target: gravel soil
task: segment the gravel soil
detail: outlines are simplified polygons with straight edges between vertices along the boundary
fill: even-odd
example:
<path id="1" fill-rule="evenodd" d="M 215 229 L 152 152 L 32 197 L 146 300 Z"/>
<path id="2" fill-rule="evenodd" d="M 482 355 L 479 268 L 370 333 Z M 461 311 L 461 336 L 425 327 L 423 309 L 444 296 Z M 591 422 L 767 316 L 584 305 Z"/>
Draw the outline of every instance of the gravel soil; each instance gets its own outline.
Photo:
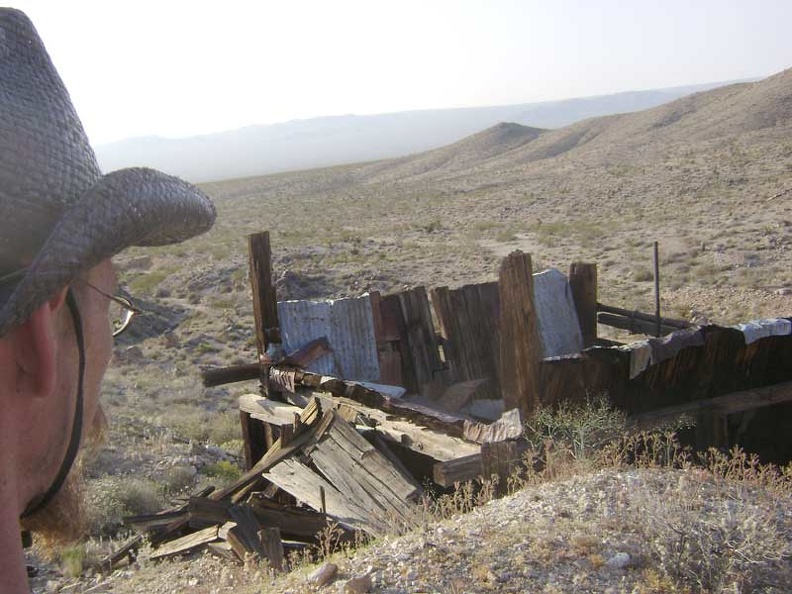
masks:
<path id="1" fill-rule="evenodd" d="M 422 528 L 402 536 L 386 537 L 358 550 L 337 553 L 325 561 L 337 565 L 337 574 L 321 587 L 314 576 L 319 566 L 302 564 L 285 576 L 276 576 L 263 567 L 243 567 L 206 555 L 158 563 L 141 560 L 133 567 L 71 583 L 57 576 L 41 577 L 33 592 L 100 592 L 170 594 L 186 592 L 233 593 L 372 592 L 386 594 L 510 592 L 570 593 L 757 592 L 780 594 L 787 591 L 792 575 L 792 494 L 723 481 L 696 469 L 682 470 L 641 469 L 601 471 L 525 487 L 518 492 L 441 521 L 427 522 Z"/>

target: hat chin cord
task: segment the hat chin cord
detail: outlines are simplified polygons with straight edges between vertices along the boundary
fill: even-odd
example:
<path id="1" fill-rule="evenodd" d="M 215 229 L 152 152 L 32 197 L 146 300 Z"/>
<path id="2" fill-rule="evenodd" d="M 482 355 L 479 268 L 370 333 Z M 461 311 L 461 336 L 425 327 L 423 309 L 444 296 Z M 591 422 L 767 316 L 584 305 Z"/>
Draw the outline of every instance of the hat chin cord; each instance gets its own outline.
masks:
<path id="1" fill-rule="evenodd" d="M 75 333 L 79 359 L 79 370 L 76 402 L 70 441 L 57 475 L 46 492 L 32 499 L 20 517 L 26 518 L 31 516 L 47 506 L 61 489 L 76 459 L 79 449 L 81 440 L 83 423 L 83 390 L 85 366 L 85 354 L 83 330 L 80 313 L 72 289 L 67 290 L 66 303 L 70 311 Z"/>

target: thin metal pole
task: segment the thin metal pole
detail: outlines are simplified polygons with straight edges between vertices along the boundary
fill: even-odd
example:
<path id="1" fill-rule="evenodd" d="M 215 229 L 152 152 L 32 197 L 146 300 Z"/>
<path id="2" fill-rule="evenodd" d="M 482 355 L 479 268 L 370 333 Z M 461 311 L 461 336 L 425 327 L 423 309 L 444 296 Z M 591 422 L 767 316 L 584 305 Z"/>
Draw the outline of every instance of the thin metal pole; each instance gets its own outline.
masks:
<path id="1" fill-rule="evenodd" d="M 658 242 L 655 240 L 653 248 L 654 274 L 655 302 L 656 330 L 656 335 L 657 337 L 661 336 L 661 324 L 660 301 L 660 290 L 659 267 L 659 259 Z"/>

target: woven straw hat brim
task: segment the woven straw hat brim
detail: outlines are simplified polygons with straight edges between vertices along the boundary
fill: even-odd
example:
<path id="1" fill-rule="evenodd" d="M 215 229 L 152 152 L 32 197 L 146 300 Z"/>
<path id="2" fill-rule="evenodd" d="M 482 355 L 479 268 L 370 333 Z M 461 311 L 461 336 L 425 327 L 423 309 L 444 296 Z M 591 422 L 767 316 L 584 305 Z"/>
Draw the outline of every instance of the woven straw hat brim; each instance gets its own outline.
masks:
<path id="1" fill-rule="evenodd" d="M 101 177 L 83 195 L 79 201 L 64 213 L 31 263 L 0 311 L 0 336 L 25 320 L 59 289 L 67 284 L 79 274 L 131 246 L 149 246 L 176 243 L 207 231 L 213 224 L 216 214 L 212 202 L 196 187 L 175 177 L 148 168 L 132 168 L 113 172 Z"/>

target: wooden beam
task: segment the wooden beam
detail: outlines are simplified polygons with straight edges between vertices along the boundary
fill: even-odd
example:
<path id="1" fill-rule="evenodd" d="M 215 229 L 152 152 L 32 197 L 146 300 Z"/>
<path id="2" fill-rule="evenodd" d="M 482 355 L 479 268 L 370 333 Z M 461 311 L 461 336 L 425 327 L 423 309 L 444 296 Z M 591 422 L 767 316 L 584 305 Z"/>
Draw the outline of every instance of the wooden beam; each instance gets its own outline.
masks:
<path id="1" fill-rule="evenodd" d="M 404 419 L 408 419 L 419 425 L 441 431 L 452 436 L 461 437 L 464 429 L 465 418 L 455 414 L 442 411 L 394 397 L 390 397 L 356 382 L 347 381 L 306 371 L 298 370 L 294 372 L 296 384 L 318 391 L 328 392 L 336 396 L 341 396 L 373 408 L 386 412 Z"/>
<path id="2" fill-rule="evenodd" d="M 597 264 L 576 262 L 570 265 L 569 284 L 571 289 L 585 348 L 592 346 L 596 343 L 597 337 Z"/>
<path id="3" fill-rule="evenodd" d="M 257 363 L 215 368 L 208 368 L 201 371 L 202 380 L 204 387 L 213 387 L 234 382 L 259 379 L 263 372 L 261 364 Z"/>
<path id="4" fill-rule="evenodd" d="M 270 239 L 269 232 L 264 232 L 248 235 L 249 259 L 249 272 L 253 298 L 254 318 L 259 361 L 264 363 L 266 353 L 270 344 L 276 344 L 281 343 L 277 309 L 277 300 L 272 278 Z"/>
<path id="5" fill-rule="evenodd" d="M 598 323 L 620 329 L 629 331 L 634 334 L 643 334 L 651 336 L 657 336 L 657 320 L 648 320 L 604 312 L 600 312 L 597 317 Z M 668 334 L 679 329 L 678 327 L 665 325 L 661 323 L 660 330 L 660 335 Z"/>
<path id="6" fill-rule="evenodd" d="M 613 306 L 597 303 L 597 312 L 603 312 L 656 323 L 657 318 L 654 314 L 649 314 L 633 310 L 629 310 Z M 671 318 L 661 317 L 660 320 L 662 325 L 672 327 L 676 329 L 682 329 L 689 328 L 693 325 L 688 321 Z"/>
<path id="7" fill-rule="evenodd" d="M 639 428 L 655 426 L 685 416 L 697 417 L 700 413 L 710 411 L 723 415 L 738 413 L 783 403 L 792 402 L 792 382 L 786 382 L 753 389 L 735 392 L 718 397 L 695 401 L 644 413 L 631 417 L 631 424 Z"/>
<path id="8" fill-rule="evenodd" d="M 241 431 L 244 447 L 244 460 L 246 469 L 250 469 L 256 461 L 265 453 L 268 448 L 262 423 L 254 422 L 250 414 L 244 410 L 240 409 L 240 417 Z"/>
<path id="9" fill-rule="evenodd" d="M 451 487 L 458 483 L 477 479 L 483 474 L 482 465 L 482 457 L 480 453 L 477 453 L 447 461 L 436 463 L 433 468 L 433 478 L 434 482 L 443 487 Z"/>
<path id="10" fill-rule="evenodd" d="M 187 552 L 195 548 L 218 539 L 218 526 L 212 526 L 202 530 L 173 540 L 157 548 L 151 556 L 150 559 L 157 559 L 175 555 Z"/>
<path id="11" fill-rule="evenodd" d="M 489 480 L 496 476 L 497 484 L 494 489 L 496 495 L 501 495 L 507 492 L 508 484 L 508 479 L 514 470 L 521 462 L 521 457 L 519 452 L 517 443 L 514 441 L 503 441 L 499 442 L 482 444 L 482 474 L 484 479 Z"/>
<path id="12" fill-rule="evenodd" d="M 537 319 L 533 301 L 533 284 L 531 255 L 517 251 L 508 255 L 501 263 L 499 288 L 501 312 L 499 325 L 501 341 L 500 348 L 500 384 L 506 408 L 519 408 L 524 419 L 529 419 L 540 404 L 539 361 L 544 357 L 537 326 Z"/>
<path id="13" fill-rule="evenodd" d="M 457 458 L 449 461 L 436 463 L 433 468 L 433 481 L 442 487 L 451 487 L 458 483 L 474 480 L 487 475 L 484 466 L 484 456 L 482 452 Z M 522 441 L 515 441 L 515 449 L 507 458 L 513 461 L 512 469 L 522 461 L 524 455 L 530 448 L 529 443 Z M 490 461 L 487 471 L 491 471 L 493 462 Z M 489 457 L 492 458 L 492 452 Z"/>
<path id="14" fill-rule="evenodd" d="M 283 571 L 284 567 L 284 551 L 280 532 L 278 528 L 263 528 L 258 534 L 261 545 L 264 551 L 265 556 L 269 562 L 270 566 L 277 571 Z"/>
<path id="15" fill-rule="evenodd" d="M 374 428 L 384 439 L 440 461 L 450 460 L 465 454 L 480 452 L 480 447 L 476 444 L 448 434 L 442 430 L 434 430 L 411 421 L 375 408 L 371 408 L 347 398 L 316 394 L 324 410 L 336 409 L 338 413 L 348 421 L 352 423 L 357 416 L 364 425 Z M 463 431 L 467 430 L 469 422 L 463 421 Z"/>

